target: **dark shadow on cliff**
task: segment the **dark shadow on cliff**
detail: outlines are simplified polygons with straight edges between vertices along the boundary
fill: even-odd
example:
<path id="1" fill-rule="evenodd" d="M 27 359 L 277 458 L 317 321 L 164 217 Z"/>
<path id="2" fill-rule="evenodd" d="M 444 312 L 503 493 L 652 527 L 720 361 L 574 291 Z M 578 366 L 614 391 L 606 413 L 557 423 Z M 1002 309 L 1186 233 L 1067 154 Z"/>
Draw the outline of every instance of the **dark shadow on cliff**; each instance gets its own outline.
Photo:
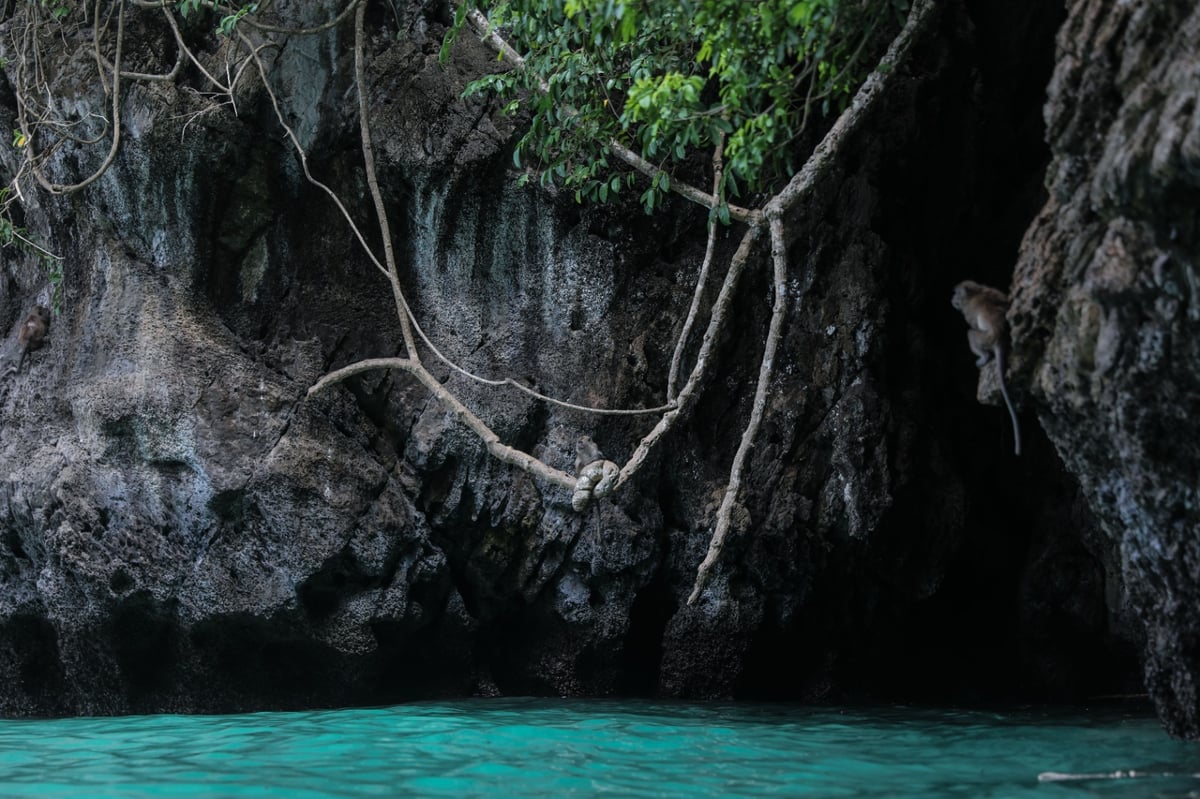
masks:
<path id="1" fill-rule="evenodd" d="M 922 87 L 914 117 L 922 127 L 915 147 L 881 173 L 876 231 L 892 251 L 893 270 L 887 288 L 889 311 L 886 362 L 890 392 L 906 410 L 891 424 L 901 444 L 893 449 L 893 466 L 910 478 L 868 542 L 838 547 L 816 582 L 800 618 L 764 625 L 754 639 L 736 693 L 744 698 L 864 699 L 942 702 L 1021 700 L 1077 701 L 1101 694 L 1138 691 L 1137 662 L 1127 629 L 1114 628 L 1111 581 L 1115 564 L 1071 479 L 1031 413 L 1020 415 L 1027 450 L 1014 458 L 1007 413 L 976 401 L 977 372 L 967 345 L 963 319 L 949 306 L 951 288 L 963 278 L 1007 288 L 1023 232 L 1044 202 L 1043 180 L 1050 153 L 1043 136 L 1042 107 L 1054 60 L 1054 36 L 1065 15 L 1062 3 L 968 0 L 961 15 L 947 14 L 948 63 L 937 80 Z M 874 135 L 889 135 L 885 124 Z"/>

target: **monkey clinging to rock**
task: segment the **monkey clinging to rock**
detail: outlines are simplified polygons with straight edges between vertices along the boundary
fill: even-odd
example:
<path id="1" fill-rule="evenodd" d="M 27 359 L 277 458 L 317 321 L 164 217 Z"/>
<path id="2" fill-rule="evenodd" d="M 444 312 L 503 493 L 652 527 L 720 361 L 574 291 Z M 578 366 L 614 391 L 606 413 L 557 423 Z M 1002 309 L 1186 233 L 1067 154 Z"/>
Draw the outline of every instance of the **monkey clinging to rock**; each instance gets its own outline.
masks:
<path id="1" fill-rule="evenodd" d="M 969 327 L 968 340 L 971 350 L 977 355 L 976 366 L 982 368 L 991 360 L 995 361 L 1001 393 L 1009 412 L 1013 426 L 1015 445 L 1015 454 L 1019 456 L 1021 451 L 1021 439 L 1017 416 L 1007 390 L 1005 378 L 1005 362 L 1008 350 L 1008 329 L 1006 315 L 1009 303 L 1006 295 L 999 290 L 970 281 L 963 281 L 956 285 L 950 303 L 962 313 Z"/>
<path id="2" fill-rule="evenodd" d="M 19 371 L 28 353 L 43 346 L 48 330 L 50 319 L 50 310 L 40 304 L 34 306 L 31 312 L 22 323 L 17 333 L 17 345 L 20 352 L 16 365 L 9 368 L 5 375 Z"/>

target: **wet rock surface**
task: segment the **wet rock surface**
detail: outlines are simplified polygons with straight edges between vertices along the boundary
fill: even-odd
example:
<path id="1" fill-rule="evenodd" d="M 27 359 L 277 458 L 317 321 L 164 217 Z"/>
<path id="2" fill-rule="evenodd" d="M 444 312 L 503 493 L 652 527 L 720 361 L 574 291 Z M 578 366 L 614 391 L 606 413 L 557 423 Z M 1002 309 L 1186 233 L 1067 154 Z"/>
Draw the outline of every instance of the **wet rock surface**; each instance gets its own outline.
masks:
<path id="1" fill-rule="evenodd" d="M 1048 172 L 1049 199 L 1025 239 L 1014 279 L 1013 323 L 1021 382 L 1028 386 L 1041 423 L 1068 469 L 1076 475 L 1110 545 L 1116 551 L 1137 626 L 1145 630 L 1145 685 L 1172 733 L 1200 737 L 1200 419 L 1200 233 L 1194 212 L 1200 199 L 1200 114 L 1195 74 L 1200 61 L 1200 11 L 1190 2 L 1121 3 L 1071 2 L 1069 17 L 1058 38 L 1058 58 L 1046 108 L 1047 134 L 1053 156 Z"/>
<path id="2" fill-rule="evenodd" d="M 1159 579 L 1122 568 L 1125 549 L 1097 508 L 1083 462 L 1060 444 L 1048 392 L 1026 389 L 1026 457 L 1012 461 L 1005 412 L 975 403 L 977 375 L 948 293 L 964 277 L 1005 286 L 1022 232 L 1041 204 L 1046 160 L 1040 114 L 1063 10 L 1051 3 L 948 2 L 937 29 L 840 165 L 788 225 L 794 264 L 787 332 L 733 535 L 709 589 L 694 608 L 685 604 L 748 409 L 769 314 L 769 282 L 761 267 L 747 276 L 713 376 L 695 412 L 618 496 L 577 515 L 568 494 L 499 463 L 420 386 L 398 372 L 369 373 L 309 399 L 305 391 L 323 373 L 361 358 L 397 355 L 403 346 L 385 281 L 361 254 L 328 196 L 308 184 L 253 80 L 230 109 L 189 116 L 198 99 L 169 85 L 130 89 L 125 108 L 131 131 L 112 170 L 83 194 L 30 202 L 27 224 L 67 258 L 64 300 L 47 345 L 0 388 L 0 711 L 6 714 L 224 710 L 388 702 L 427 695 L 556 694 L 968 700 L 1075 699 L 1139 688 L 1135 652 L 1142 629 L 1124 616 L 1124 583 Z M 369 84 L 379 172 L 410 299 L 427 334 L 450 357 L 487 377 L 513 376 L 570 402 L 629 407 L 660 405 L 671 351 L 704 247 L 704 213 L 678 202 L 651 219 L 632 206 L 579 209 L 568 198 L 514 184 L 510 149 L 521 123 L 459 93 L 496 60 L 464 36 L 446 69 L 437 64 L 442 12 L 412 6 L 396 17 L 373 13 Z M 356 222 L 371 218 L 359 152 L 346 26 L 272 51 L 272 85 L 296 107 L 289 117 L 316 173 L 348 200 Z M 467 381 L 425 354 L 430 366 L 509 443 L 569 471 L 578 434 L 591 434 L 607 457 L 622 463 L 654 421 L 637 417 L 593 418 Z M 3 318 L 11 330 L 46 282 L 32 261 L 13 258 L 0 271 Z M 67 146 L 52 166 L 66 180 L 100 161 L 93 151 Z M 1032 361 L 1023 288 L 1016 294 L 1018 368 Z M 728 234 L 717 247 L 726 260 L 737 240 Z"/>

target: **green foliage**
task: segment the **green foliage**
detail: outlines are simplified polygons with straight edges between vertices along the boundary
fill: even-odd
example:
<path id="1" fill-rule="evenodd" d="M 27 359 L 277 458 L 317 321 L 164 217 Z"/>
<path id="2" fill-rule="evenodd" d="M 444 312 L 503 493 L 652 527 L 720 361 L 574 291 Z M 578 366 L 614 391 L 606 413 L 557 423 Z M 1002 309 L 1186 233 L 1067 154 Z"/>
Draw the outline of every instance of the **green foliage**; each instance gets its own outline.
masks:
<path id="1" fill-rule="evenodd" d="M 232 37 L 238 23 L 245 17 L 258 11 L 259 3 L 249 3 L 221 16 L 217 26 L 217 32 L 228 37 Z M 226 5 L 220 5 L 214 0 L 178 0 L 178 9 L 181 16 L 186 19 L 190 14 L 199 12 L 203 7 L 216 11 L 225 11 L 232 10 Z"/>
<path id="2" fill-rule="evenodd" d="M 70 5 L 64 0 L 40 0 L 40 4 L 42 8 L 47 9 L 55 20 L 62 20 L 70 13 L 71 9 Z"/>
<path id="3" fill-rule="evenodd" d="M 219 32 L 226 36 L 232 36 L 235 28 L 238 22 L 247 15 L 256 12 L 258 8 L 258 3 L 253 3 L 242 7 L 232 14 L 228 14 L 222 17 L 218 26 Z"/>
<path id="4" fill-rule="evenodd" d="M 465 94 L 492 93 L 504 98 L 507 112 L 528 111 L 532 123 L 517 147 L 516 162 L 528 161 L 540 171 L 542 182 L 562 182 L 583 199 L 604 201 L 628 182 L 617 173 L 606 144 L 614 140 L 639 152 L 661 169 L 641 198 L 647 212 L 658 206 L 676 167 L 700 148 L 709 148 L 726 135 L 726 191 L 759 190 L 790 170 L 789 146 L 814 115 L 836 113 L 865 76 L 872 53 L 865 52 L 879 22 L 890 23 L 907 9 L 907 0 L 525 0 L 472 0 L 487 12 L 490 20 L 526 59 L 526 68 L 484 77 L 470 85 Z M 467 5 L 463 3 L 444 45 L 443 56 L 462 24 Z"/>
<path id="5" fill-rule="evenodd" d="M 190 13 L 197 12 L 201 8 L 202 0 L 180 0 L 178 6 L 180 15 L 186 19 Z"/>
<path id="6" fill-rule="evenodd" d="M 78 0 L 27 0 L 31 5 L 35 5 L 48 13 L 51 18 L 60 22 L 68 16 L 77 4 Z"/>

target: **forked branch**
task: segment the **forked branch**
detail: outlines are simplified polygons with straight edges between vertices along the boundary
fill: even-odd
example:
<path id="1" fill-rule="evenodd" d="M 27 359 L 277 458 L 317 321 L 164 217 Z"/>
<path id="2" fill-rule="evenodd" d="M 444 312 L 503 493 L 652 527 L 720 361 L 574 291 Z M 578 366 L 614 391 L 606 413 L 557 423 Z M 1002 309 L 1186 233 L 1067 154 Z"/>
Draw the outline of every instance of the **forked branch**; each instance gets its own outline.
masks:
<path id="1" fill-rule="evenodd" d="M 667 398 L 672 401 L 676 396 L 676 388 L 682 361 L 692 328 L 698 314 L 711 267 L 719 225 L 715 215 L 710 213 L 708 221 L 708 232 L 705 252 L 693 292 L 693 297 L 684 323 L 678 336 L 669 369 L 667 385 Z M 725 139 L 725 133 L 719 136 L 712 159 L 713 169 L 713 196 L 719 195 L 724 170 L 723 156 Z"/>
<path id="2" fill-rule="evenodd" d="M 467 12 L 467 20 L 480 38 L 504 57 L 510 60 L 515 67 L 523 69 L 528 68 L 525 59 L 499 35 L 485 16 L 475 8 Z M 661 170 L 642 156 L 614 140 L 609 140 L 605 145 L 617 158 L 636 171 L 649 178 L 655 179 Z M 671 179 L 670 190 L 708 209 L 716 208 L 721 202 L 715 190 L 711 195 L 683 181 Z M 728 207 L 731 219 L 752 224 L 759 224 L 759 212 L 730 204 Z M 540 75 L 534 75 L 542 92 L 549 94 L 550 84 Z M 573 109 L 564 109 L 565 114 L 573 114 Z"/>
<path id="3" fill-rule="evenodd" d="M 710 571 L 718 560 L 730 529 L 745 464 L 762 422 L 777 349 L 781 338 L 787 303 L 787 257 L 783 223 L 777 214 L 769 217 L 769 224 L 773 270 L 773 309 L 758 376 L 751 414 L 734 457 L 726 489 L 716 517 L 716 523 L 706 556 L 698 568 L 693 589 L 688 599 L 688 605 L 695 604 L 708 580 Z"/>
<path id="4" fill-rule="evenodd" d="M 548 482 L 570 490 L 574 489 L 576 481 L 571 475 L 549 466 L 528 454 L 503 444 L 495 433 L 436 378 L 418 362 L 405 358 L 383 358 L 364 360 L 325 375 L 307 391 L 310 396 L 349 377 L 369 371 L 381 369 L 398 369 L 414 376 L 462 423 L 484 442 L 489 452 L 501 461 L 517 467 Z"/>
<path id="5" fill-rule="evenodd" d="M 917 0 L 901 30 L 876 68 L 856 93 L 850 105 L 838 118 L 801 169 L 778 194 L 765 205 L 764 212 L 770 224 L 774 281 L 774 308 L 759 373 L 751 415 L 732 465 L 728 484 L 717 515 L 716 523 L 708 551 L 698 570 L 688 604 L 695 604 L 707 584 L 711 570 L 719 558 L 731 526 L 732 516 L 744 464 L 761 423 L 776 350 L 781 335 L 786 284 L 786 252 L 782 221 L 784 215 L 810 193 L 817 182 L 835 163 L 852 135 L 862 124 L 869 111 L 883 94 L 898 66 L 909 54 L 914 44 L 931 24 L 938 6 L 938 0 Z"/>

